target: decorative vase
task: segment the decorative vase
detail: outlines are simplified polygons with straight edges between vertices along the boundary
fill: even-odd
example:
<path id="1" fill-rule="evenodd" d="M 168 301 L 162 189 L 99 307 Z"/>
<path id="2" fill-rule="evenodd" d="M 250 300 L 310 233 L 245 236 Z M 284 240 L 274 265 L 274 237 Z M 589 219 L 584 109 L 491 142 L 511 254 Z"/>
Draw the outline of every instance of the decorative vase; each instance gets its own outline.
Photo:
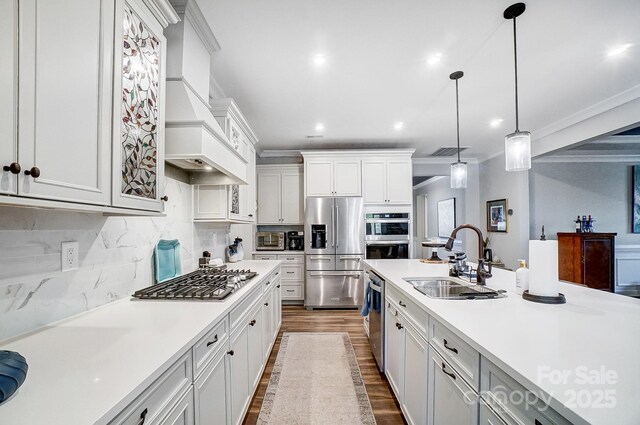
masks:
<path id="1" fill-rule="evenodd" d="M 28 369 L 28 365 L 25 358 L 18 353 L 10 351 L 0 351 L 0 403 L 1 403 L 10 398 L 24 382 L 26 378 Z"/>

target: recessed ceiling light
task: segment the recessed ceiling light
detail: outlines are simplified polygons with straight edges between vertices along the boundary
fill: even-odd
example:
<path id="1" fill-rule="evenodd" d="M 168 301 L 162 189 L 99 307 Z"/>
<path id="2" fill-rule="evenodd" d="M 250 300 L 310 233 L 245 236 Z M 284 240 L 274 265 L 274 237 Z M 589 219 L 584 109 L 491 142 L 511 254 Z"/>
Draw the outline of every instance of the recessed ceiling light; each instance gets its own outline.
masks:
<path id="1" fill-rule="evenodd" d="M 611 57 L 612 56 L 616 56 L 621 54 L 628 50 L 632 45 L 631 43 L 626 43 L 628 44 L 625 44 L 614 47 L 608 51 L 607 56 Z"/>
<path id="2" fill-rule="evenodd" d="M 320 123 L 317 123 L 315 127 L 315 131 L 320 132 L 324 131 L 325 129 L 325 128 L 324 124 Z"/>
<path id="3" fill-rule="evenodd" d="M 313 58 L 313 63 L 318 66 L 324 65 L 326 63 L 326 59 L 325 55 L 321 54 L 316 54 Z"/>
<path id="4" fill-rule="evenodd" d="M 205 170 L 209 171 L 213 170 L 213 167 L 208 165 L 205 165 L 204 168 Z"/>
<path id="5" fill-rule="evenodd" d="M 394 125 L 394 129 L 398 131 L 403 129 L 404 127 L 404 123 L 402 122 L 396 122 Z"/>
<path id="6" fill-rule="evenodd" d="M 442 58 L 442 55 L 439 53 L 431 55 L 427 60 L 427 63 L 430 65 L 434 65 L 440 62 Z"/>
<path id="7" fill-rule="evenodd" d="M 489 125 L 494 128 L 498 127 L 502 124 L 504 120 L 500 118 L 496 118 L 498 119 L 494 119 L 489 122 Z"/>

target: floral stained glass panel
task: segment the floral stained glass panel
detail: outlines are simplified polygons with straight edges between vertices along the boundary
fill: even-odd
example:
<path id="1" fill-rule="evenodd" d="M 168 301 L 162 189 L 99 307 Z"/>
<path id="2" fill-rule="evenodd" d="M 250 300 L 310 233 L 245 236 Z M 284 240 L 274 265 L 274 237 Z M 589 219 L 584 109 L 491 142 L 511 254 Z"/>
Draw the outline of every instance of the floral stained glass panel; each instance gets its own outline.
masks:
<path id="1" fill-rule="evenodd" d="M 159 87 L 160 42 L 134 12 L 125 6 L 124 13 L 123 61 L 122 66 L 121 131 L 122 157 L 122 193 L 152 199 L 156 199 L 157 181 L 157 130 Z"/>

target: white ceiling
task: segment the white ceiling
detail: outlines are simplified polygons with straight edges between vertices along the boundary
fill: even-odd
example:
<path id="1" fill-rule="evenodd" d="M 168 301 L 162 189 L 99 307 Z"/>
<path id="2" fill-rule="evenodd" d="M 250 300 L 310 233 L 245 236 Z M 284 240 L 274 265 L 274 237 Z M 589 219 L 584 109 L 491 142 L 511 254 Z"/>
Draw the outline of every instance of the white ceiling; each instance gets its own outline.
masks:
<path id="1" fill-rule="evenodd" d="M 466 72 L 460 83 L 461 144 L 471 146 L 464 156 L 485 158 L 503 149 L 503 135 L 514 131 L 513 44 L 511 21 L 503 20 L 502 13 L 512 0 L 398 1 L 366 0 L 197 0 L 221 46 L 212 61 L 212 73 L 227 96 L 235 98 L 260 140 L 260 149 L 280 149 L 415 147 L 417 157 L 427 156 L 441 146 L 455 145 L 455 85 L 447 76 L 456 69 Z M 528 2 L 527 10 L 518 20 L 518 35 L 521 129 L 536 132 L 568 116 L 640 84 L 640 0 L 537 0 Z M 307 140 L 304 136 L 317 134 L 313 127 L 320 121 L 326 126 L 323 139 Z M 612 47 L 629 43 L 633 45 L 624 53 L 612 58 L 606 55 Z M 317 53 L 326 54 L 327 62 L 320 68 L 312 60 Z M 440 64 L 427 65 L 427 59 L 434 53 L 442 53 Z M 505 119 L 501 127 L 492 129 L 488 124 L 494 118 Z M 401 133 L 392 128 L 397 120 L 405 123 Z"/>

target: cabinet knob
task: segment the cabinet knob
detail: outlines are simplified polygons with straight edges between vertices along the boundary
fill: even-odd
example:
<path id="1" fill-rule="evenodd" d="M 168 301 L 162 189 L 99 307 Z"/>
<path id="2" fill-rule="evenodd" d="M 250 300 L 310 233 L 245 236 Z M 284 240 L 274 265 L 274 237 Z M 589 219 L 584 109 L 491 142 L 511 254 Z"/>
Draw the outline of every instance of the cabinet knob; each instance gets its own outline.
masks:
<path id="1" fill-rule="evenodd" d="M 234 350 L 231 350 L 227 352 L 227 354 L 233 356 L 234 354 Z"/>
<path id="2" fill-rule="evenodd" d="M 403 329 L 403 325 L 401 325 L 401 324 L 397 322 L 396 325 L 397 329 L 399 330 Z"/>
<path id="3" fill-rule="evenodd" d="M 255 320 L 250 320 L 252 321 L 248 324 L 251 326 L 254 326 L 256 324 L 256 320 L 254 319 Z"/>
<path id="4" fill-rule="evenodd" d="M 160 200 L 167 202 L 169 198 L 168 197 L 167 195 L 164 196 L 160 198 Z"/>
<path id="5" fill-rule="evenodd" d="M 281 286 L 282 285 L 277 285 L 277 288 L 280 288 Z"/>
<path id="6" fill-rule="evenodd" d="M 39 168 L 34 166 L 30 170 L 26 170 L 25 169 L 24 174 L 28 176 L 32 176 L 34 178 L 38 178 L 40 175 L 40 170 Z"/>
<path id="7" fill-rule="evenodd" d="M 15 175 L 19 174 L 21 170 L 21 167 L 19 163 L 15 162 L 13 162 L 8 166 L 4 166 L 3 169 L 4 171 L 9 172 L 10 172 Z"/>
<path id="8" fill-rule="evenodd" d="M 267 306 L 270 304 L 267 302 L 265 302 L 264 305 Z"/>

